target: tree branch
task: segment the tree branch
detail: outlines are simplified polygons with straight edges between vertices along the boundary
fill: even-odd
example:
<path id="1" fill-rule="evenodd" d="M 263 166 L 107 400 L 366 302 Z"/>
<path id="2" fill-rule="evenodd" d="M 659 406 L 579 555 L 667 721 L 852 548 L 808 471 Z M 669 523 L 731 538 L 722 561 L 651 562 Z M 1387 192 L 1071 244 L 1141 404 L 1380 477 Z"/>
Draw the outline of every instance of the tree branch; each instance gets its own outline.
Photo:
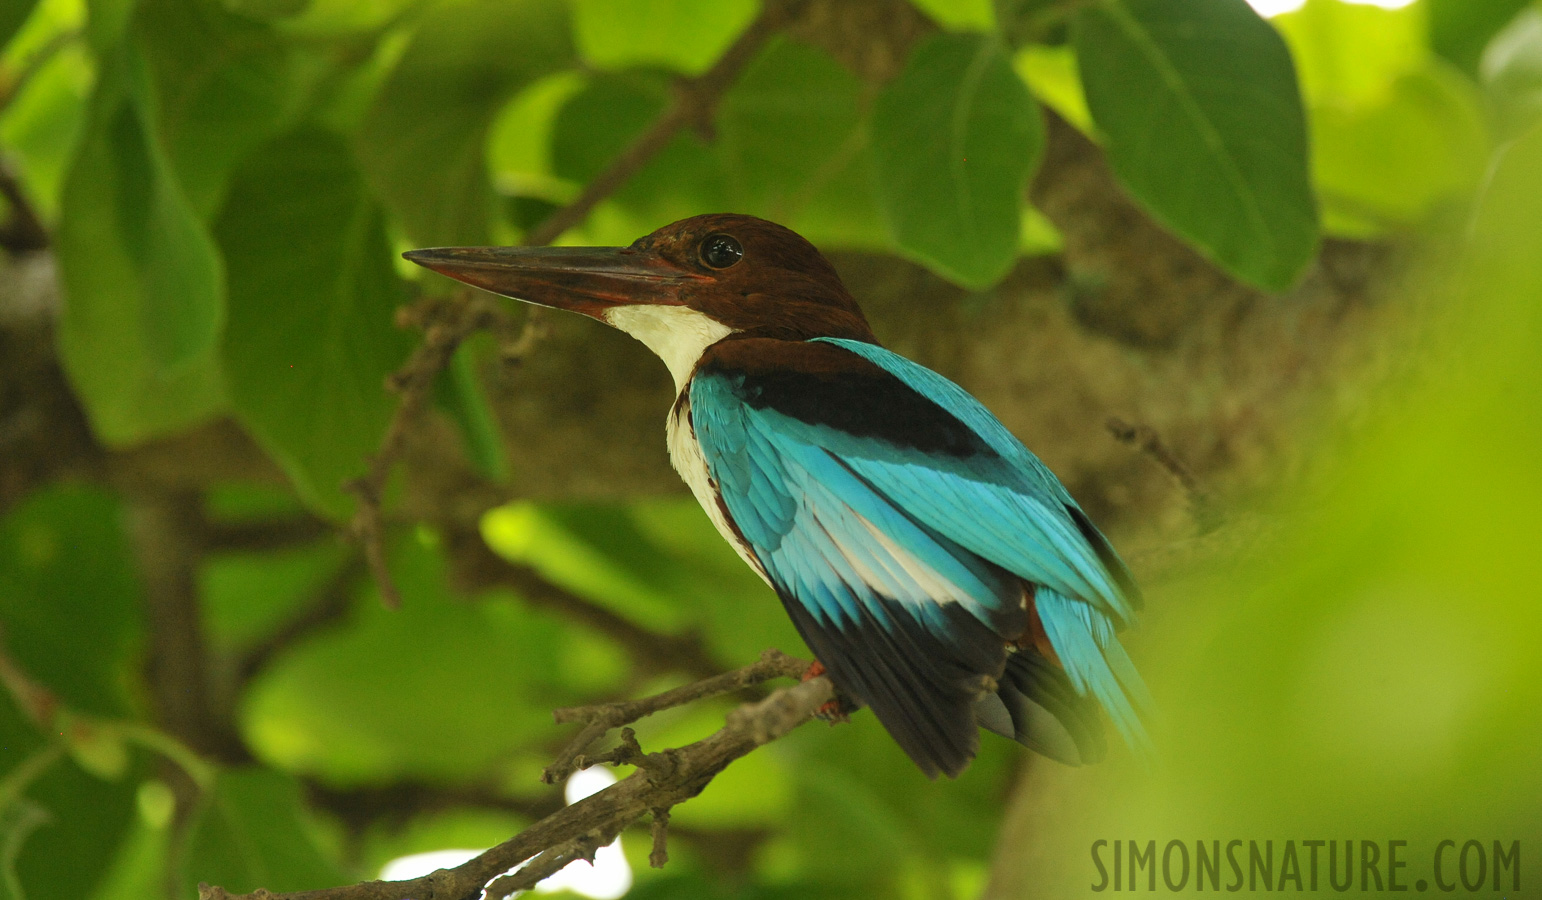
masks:
<path id="1" fill-rule="evenodd" d="M 424 320 L 424 339 L 403 368 L 391 378 L 391 387 L 402 396 L 378 452 L 373 457 L 367 474 L 345 486 L 358 500 L 350 531 L 360 542 L 385 604 L 393 609 L 400 605 L 400 594 L 389 573 L 385 555 L 381 504 L 386 481 L 403 452 L 407 434 L 427 402 L 434 379 L 447 366 L 456 347 L 474 331 L 489 327 L 511 335 L 502 306 L 484 293 L 463 291 L 448 301 L 429 301 L 417 315 Z M 805 0 L 765 0 L 761 12 L 707 72 L 678 83 L 674 102 L 569 203 L 527 234 L 526 245 L 546 245 L 585 218 L 600 201 L 610 196 L 658 153 L 685 127 L 710 123 L 718 100 L 765 43 L 787 23 Z M 521 356 L 532 347 L 542 327 L 540 314 L 532 308 L 519 335 L 505 341 L 504 361 Z"/>
<path id="2" fill-rule="evenodd" d="M 336 533 L 330 523 L 316 516 L 307 515 L 298 517 L 229 522 L 209 519 L 203 526 L 205 548 L 214 552 L 264 552 L 288 549 L 313 543 L 327 535 Z"/>
<path id="3" fill-rule="evenodd" d="M 1193 472 L 1162 439 L 1157 430 L 1145 424 L 1133 425 L 1117 417 L 1110 417 L 1106 422 L 1106 426 L 1115 439 L 1139 450 L 1151 458 L 1181 486 L 1202 532 L 1213 530 L 1219 523 L 1210 496 Z"/>
<path id="4" fill-rule="evenodd" d="M 634 744 L 624 754 L 638 770 L 620 782 L 547 816 L 510 840 L 453 869 L 442 869 L 420 878 L 395 882 L 374 881 L 334 888 L 279 894 L 264 890 L 238 895 L 208 884 L 199 885 L 199 900 L 473 900 L 484 892 L 496 900 L 527 889 L 576 859 L 592 859 L 595 851 L 641 819 L 697 796 L 728 764 L 813 718 L 820 706 L 834 698 L 834 688 L 826 677 L 818 677 L 775 692 L 764 700 L 739 706 L 729 714 L 723 727 L 706 738 L 684 747 L 644 755 Z M 729 683 L 748 679 L 765 680 L 799 672 L 805 663 L 769 650 L 758 663 L 702 683 L 638 701 L 567 711 L 568 716 L 591 716 L 617 721 L 727 692 Z"/>
<path id="5" fill-rule="evenodd" d="M 656 712 L 733 692 L 742 688 L 783 677 L 797 677 L 809 668 L 807 661 L 788 656 L 775 649 L 765 651 L 757 663 L 640 700 L 558 709 L 553 714 L 559 724 L 583 722 L 584 727 L 557 759 L 543 771 L 542 780 L 551 785 L 563 780 L 577 770 L 586 768 L 594 762 L 583 756 L 583 752 L 612 729 L 631 724 Z"/>

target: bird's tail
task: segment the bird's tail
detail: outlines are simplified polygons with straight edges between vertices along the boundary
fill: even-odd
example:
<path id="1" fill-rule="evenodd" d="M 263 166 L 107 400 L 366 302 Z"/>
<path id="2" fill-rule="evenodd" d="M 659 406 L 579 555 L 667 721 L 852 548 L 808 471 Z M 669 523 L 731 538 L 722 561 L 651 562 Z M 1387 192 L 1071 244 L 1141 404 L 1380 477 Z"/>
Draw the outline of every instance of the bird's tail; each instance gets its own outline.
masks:
<path id="1" fill-rule="evenodd" d="M 1102 725 L 1094 701 L 1078 693 L 1063 670 L 1031 647 L 1024 647 L 1009 654 L 995 693 L 984 695 L 975 705 L 976 719 L 982 727 L 1022 744 L 1043 755 L 1069 765 L 1091 764 L 1100 761 L 1107 751 Z"/>
<path id="2" fill-rule="evenodd" d="M 1140 755 L 1150 755 L 1153 747 L 1141 719 L 1151 717 L 1155 707 L 1147 688 L 1121 644 L 1108 617 L 1087 603 L 1069 598 L 1041 586 L 1035 594 L 1035 605 L 1047 637 L 1063 668 L 1064 675 L 1078 698 L 1092 697 L 1104 708 L 1127 744 Z"/>

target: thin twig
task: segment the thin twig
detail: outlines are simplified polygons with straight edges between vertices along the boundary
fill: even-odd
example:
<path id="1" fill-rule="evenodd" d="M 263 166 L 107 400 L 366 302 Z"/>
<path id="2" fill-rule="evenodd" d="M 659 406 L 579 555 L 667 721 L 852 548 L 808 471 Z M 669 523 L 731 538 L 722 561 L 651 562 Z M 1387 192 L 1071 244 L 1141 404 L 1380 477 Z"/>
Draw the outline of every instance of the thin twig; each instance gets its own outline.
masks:
<path id="1" fill-rule="evenodd" d="M 557 783 L 590 763 L 583 755 L 588 748 L 612 729 L 632 723 L 663 710 L 730 693 L 748 686 L 783 677 L 797 677 L 808 669 L 809 663 L 772 649 L 764 652 L 760 660 L 751 665 L 642 699 L 580 707 L 562 708 L 553 712 L 557 724 L 584 723 L 584 727 L 550 765 L 543 771 L 542 780 L 549 784 Z"/>
<path id="2" fill-rule="evenodd" d="M 1203 492 L 1194 474 L 1163 442 L 1156 430 L 1146 425 L 1132 425 L 1117 417 L 1110 417 L 1105 424 L 1109 432 L 1118 440 L 1147 454 L 1175 479 L 1191 497 Z"/>
<path id="3" fill-rule="evenodd" d="M 387 387 L 402 396 L 378 451 L 372 459 L 366 475 L 346 483 L 343 488 L 356 496 L 357 508 L 349 531 L 363 546 L 367 562 L 386 606 L 394 609 L 400 606 L 400 594 L 389 572 L 384 548 L 385 532 L 382 511 L 382 497 L 393 466 L 404 450 L 407 436 L 430 397 L 432 385 L 438 373 L 446 367 L 460 343 L 479 329 L 495 326 L 502 329 L 507 313 L 494 298 L 466 289 L 447 300 L 431 298 L 399 312 L 399 324 L 416 325 L 424 331 L 424 337 L 405 365 L 388 379 Z"/>
<path id="4" fill-rule="evenodd" d="M 522 357 L 543 331 L 541 312 L 531 309 L 522 329 L 516 332 L 506 323 L 507 315 L 486 295 L 471 296 L 463 292 L 450 301 L 430 304 L 427 308 L 437 311 L 437 321 L 427 321 L 423 341 L 390 384 L 402 397 L 366 475 L 345 485 L 358 505 L 349 531 L 360 542 L 384 603 L 393 609 L 400 605 L 400 594 L 387 568 L 381 507 L 387 479 L 402 454 L 408 432 L 427 403 L 433 381 L 448 364 L 456 347 L 474 331 L 490 327 L 503 336 L 505 362 Z M 766 0 L 759 15 L 706 73 L 679 82 L 674 102 L 569 203 L 527 234 L 526 245 L 543 246 L 584 220 L 598 203 L 612 194 L 660 152 L 684 128 L 711 122 L 718 100 L 770 38 L 782 28 L 806 0 Z M 499 311 L 495 316 L 486 312 L 489 304 Z"/>
<path id="5" fill-rule="evenodd" d="M 199 900 L 403 900 L 432 897 L 447 900 L 472 900 L 486 888 L 490 896 L 502 897 L 515 890 L 526 889 L 576 859 L 592 859 L 595 851 L 654 810 L 670 808 L 699 794 L 715 776 L 735 760 L 812 719 L 820 706 L 834 698 L 834 688 L 826 677 L 818 677 L 778 691 L 763 700 L 735 708 L 718 731 L 688 746 L 653 754 L 624 780 L 551 814 L 514 837 L 453 869 L 443 869 L 416 879 L 393 882 L 376 881 L 324 889 L 281 894 L 262 890 L 240 896 L 208 884 L 199 885 Z M 526 866 L 511 875 L 503 875 L 521 864 Z"/>
<path id="6" fill-rule="evenodd" d="M 527 243 L 533 246 L 548 244 L 570 228 L 582 222 L 598 203 L 616 191 L 670 143 L 681 130 L 711 122 L 718 100 L 769 39 L 786 26 L 803 3 L 786 0 L 769 0 L 762 5 L 761 13 L 739 36 L 710 69 L 699 76 L 678 82 L 673 102 L 661 115 L 597 176 L 588 183 L 578 197 L 554 213 L 529 233 Z"/>
<path id="7" fill-rule="evenodd" d="M 662 868 L 667 864 L 668 858 L 667 844 L 670 816 L 670 810 L 667 806 L 651 810 L 651 824 L 650 828 L 652 845 L 649 857 L 650 868 Z"/>

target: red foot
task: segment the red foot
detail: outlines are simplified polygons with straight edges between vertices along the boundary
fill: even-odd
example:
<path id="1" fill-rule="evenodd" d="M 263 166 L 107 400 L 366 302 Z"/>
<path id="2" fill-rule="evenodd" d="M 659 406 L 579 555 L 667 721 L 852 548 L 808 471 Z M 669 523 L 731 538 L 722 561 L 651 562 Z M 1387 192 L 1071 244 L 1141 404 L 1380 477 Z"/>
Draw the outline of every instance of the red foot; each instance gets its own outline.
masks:
<path id="1" fill-rule="evenodd" d="M 834 723 L 850 721 L 847 713 L 843 710 L 841 701 L 837 698 L 823 704 L 816 712 L 816 716 L 822 720 Z M 804 682 L 827 674 L 827 670 L 817 659 L 805 671 L 800 680 Z"/>

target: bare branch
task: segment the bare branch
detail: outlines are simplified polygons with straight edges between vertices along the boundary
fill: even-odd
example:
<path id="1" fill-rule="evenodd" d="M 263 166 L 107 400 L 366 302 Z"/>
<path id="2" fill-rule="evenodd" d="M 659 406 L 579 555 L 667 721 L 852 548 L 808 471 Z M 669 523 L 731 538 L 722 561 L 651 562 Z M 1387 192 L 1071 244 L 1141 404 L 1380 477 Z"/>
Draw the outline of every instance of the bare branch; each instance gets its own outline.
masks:
<path id="1" fill-rule="evenodd" d="M 328 535 L 335 534 L 332 524 L 318 517 L 306 515 L 297 517 L 228 522 L 208 519 L 202 526 L 204 546 L 207 550 L 217 552 L 263 552 L 288 549 L 313 543 Z"/>
<path id="2" fill-rule="evenodd" d="M 1105 425 L 1116 440 L 1136 448 L 1150 457 L 1179 483 L 1183 489 L 1197 518 L 1206 532 L 1219 523 L 1212 520 L 1210 497 L 1190 468 L 1168 447 L 1154 428 L 1146 425 L 1132 425 L 1117 417 L 1110 417 Z"/>
<path id="3" fill-rule="evenodd" d="M 667 863 L 668 859 L 667 844 L 670 816 L 670 809 L 666 807 L 651 810 L 651 824 L 650 828 L 652 845 L 649 857 L 649 863 L 651 868 L 663 868 Z"/>
<path id="4" fill-rule="evenodd" d="M 395 882 L 375 881 L 340 887 L 281 894 L 263 890 L 243 895 L 232 894 L 219 887 L 200 884 L 199 900 L 407 900 L 411 898 L 445 900 L 473 900 L 485 890 L 497 899 L 530 887 L 575 859 L 592 859 L 595 851 L 645 816 L 668 809 L 699 794 L 716 775 L 734 761 L 813 718 L 820 706 L 834 698 L 834 688 L 826 677 L 818 677 L 778 691 L 763 700 L 738 707 L 729 714 L 723 727 L 704 739 L 684 747 L 645 755 L 635 772 L 618 783 L 547 816 L 513 838 L 454 869 L 442 869 L 420 878 Z M 768 677 L 797 672 L 796 661 L 769 650 L 757 664 L 724 676 L 743 679 L 750 670 Z M 689 691 L 682 689 L 637 703 L 642 716 L 662 706 L 664 696 L 679 698 Z M 720 680 L 702 695 L 709 697 L 728 690 Z M 524 863 L 517 873 L 504 875 Z"/>
<path id="5" fill-rule="evenodd" d="M 554 213 L 529 233 L 526 243 L 535 246 L 548 244 L 569 229 L 583 221 L 595 206 L 622 186 L 685 128 L 711 124 L 718 100 L 769 39 L 788 24 L 802 4 L 801 0 L 769 0 L 762 5 L 761 13 L 739 36 L 710 69 L 699 76 L 677 82 L 674 102 L 597 176 L 588 183 L 578 197 Z"/>
<path id="6" fill-rule="evenodd" d="M 446 367 L 460 343 L 477 330 L 490 327 L 505 331 L 507 313 L 493 297 L 466 289 L 447 300 L 431 298 L 400 311 L 399 324 L 420 326 L 425 336 L 405 365 L 388 379 L 387 387 L 402 396 L 378 452 L 371 460 L 367 474 L 343 486 L 357 498 L 357 508 L 349 531 L 363 546 L 367 563 L 380 589 L 383 602 L 392 609 L 400 606 L 400 593 L 389 573 L 384 548 L 385 531 L 381 505 L 387 479 L 404 449 L 409 430 L 428 403 L 434 378 Z"/>
<path id="7" fill-rule="evenodd" d="M 764 652 L 760 660 L 751 665 L 643 699 L 589 706 L 557 709 L 553 715 L 559 724 L 582 722 L 585 726 L 553 763 L 543 771 L 542 780 L 551 785 L 562 780 L 578 769 L 586 768 L 595 761 L 583 757 L 584 751 L 612 729 L 632 723 L 663 710 L 730 693 L 748 686 L 783 677 L 797 677 L 809 668 L 808 662 L 771 649 Z"/>

